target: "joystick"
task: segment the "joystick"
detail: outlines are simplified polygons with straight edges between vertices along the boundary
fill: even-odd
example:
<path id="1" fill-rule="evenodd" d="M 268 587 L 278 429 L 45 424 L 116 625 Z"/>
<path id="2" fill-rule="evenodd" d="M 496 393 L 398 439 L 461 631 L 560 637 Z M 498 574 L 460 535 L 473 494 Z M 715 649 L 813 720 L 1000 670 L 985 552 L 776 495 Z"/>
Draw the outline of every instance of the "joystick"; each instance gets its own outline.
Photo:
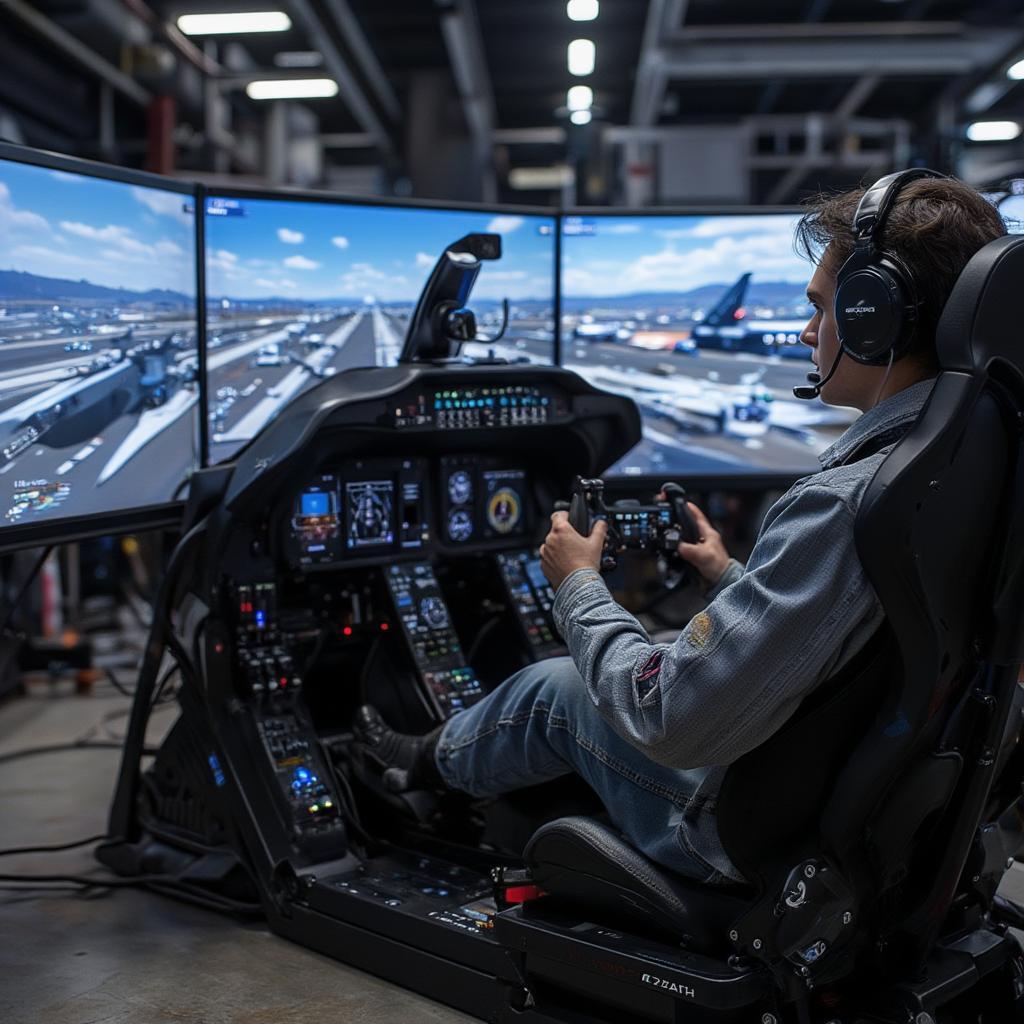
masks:
<path id="1" fill-rule="evenodd" d="M 662 488 L 667 500 L 642 505 L 638 500 L 623 499 L 608 505 L 604 499 L 604 482 L 600 479 L 586 479 L 576 476 L 572 499 L 568 506 L 560 501 L 555 507 L 568 511 L 570 525 L 583 536 L 589 536 L 596 519 L 604 519 L 609 525 L 600 567 L 603 572 L 611 571 L 617 566 L 616 552 L 623 549 L 641 550 L 670 557 L 677 556 L 677 546 L 682 541 L 696 543 L 699 539 L 699 528 L 687 506 L 687 497 L 684 489 L 676 483 L 665 483 Z"/>

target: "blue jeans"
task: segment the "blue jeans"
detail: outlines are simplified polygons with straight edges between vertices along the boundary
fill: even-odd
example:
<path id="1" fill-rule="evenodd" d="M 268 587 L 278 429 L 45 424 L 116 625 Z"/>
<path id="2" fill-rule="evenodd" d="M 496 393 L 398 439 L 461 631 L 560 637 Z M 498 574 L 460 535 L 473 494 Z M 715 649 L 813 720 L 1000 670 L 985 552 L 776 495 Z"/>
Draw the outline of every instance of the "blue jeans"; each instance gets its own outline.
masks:
<path id="1" fill-rule="evenodd" d="M 445 726 L 438 742 L 436 759 L 441 776 L 450 787 L 478 797 L 495 796 L 575 772 L 585 780 L 603 802 L 615 826 L 646 856 L 671 870 L 712 885 L 725 879 L 695 851 L 683 813 L 707 770 L 681 770 L 658 765 L 615 733 L 601 716 L 587 694 L 584 683 L 570 657 L 542 661 L 518 672 L 477 704 L 453 717 Z"/>

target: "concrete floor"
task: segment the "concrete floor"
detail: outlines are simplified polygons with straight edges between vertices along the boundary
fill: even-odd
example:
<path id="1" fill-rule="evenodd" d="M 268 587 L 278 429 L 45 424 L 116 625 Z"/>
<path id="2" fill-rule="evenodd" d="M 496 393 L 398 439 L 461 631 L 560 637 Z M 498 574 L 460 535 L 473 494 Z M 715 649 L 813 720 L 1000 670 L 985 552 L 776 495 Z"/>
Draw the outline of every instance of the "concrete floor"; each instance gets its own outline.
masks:
<path id="1" fill-rule="evenodd" d="M 233 920 L 150 893 L 122 890 L 88 899 L 73 893 L 18 893 L 0 890 L 0 1023 L 11 1024 L 329 1024 L 336 1022 L 469 1022 L 471 1018 L 278 938 L 259 925 L 242 925 Z M 82 750 L 32 757 L 0 765 L 0 847 L 55 844 L 103 832 L 120 754 L 114 750 Z M 33 686 L 29 696 L 0 704 L 0 753 L 75 739 L 98 724 L 106 713 L 129 706 L 127 699 L 104 688 L 91 697 L 74 696 L 69 684 Z M 103 874 L 87 847 L 65 853 L 2 858 L 0 873 Z M 173 710 L 156 714 L 154 739 L 172 722 Z M 115 735 L 125 729 L 123 717 L 106 726 Z"/>
<path id="2" fill-rule="evenodd" d="M 469 1022 L 471 1018 L 274 936 L 257 924 L 248 925 L 153 894 L 124 890 L 89 898 L 71 893 L 25 893 L 0 890 L 0 1023 L 5 1024 L 335 1024 L 339 1022 Z M 0 847 L 54 844 L 102 832 L 119 758 L 116 750 L 81 750 L 27 758 L 0 765 Z M 95 728 L 98 739 L 114 737 L 126 727 L 123 717 L 101 726 L 104 715 L 128 707 L 127 699 L 104 688 L 91 697 L 76 697 L 67 683 L 57 687 L 33 686 L 29 696 L 0 704 L 0 754 L 31 746 L 72 740 Z M 2 872 L 102 874 L 88 848 L 64 853 L 2 858 Z M 1024 902 L 1024 871 L 1017 867 L 1004 880 L 1003 892 Z M 170 725 L 174 712 L 168 708 L 154 715 L 152 742 Z"/>

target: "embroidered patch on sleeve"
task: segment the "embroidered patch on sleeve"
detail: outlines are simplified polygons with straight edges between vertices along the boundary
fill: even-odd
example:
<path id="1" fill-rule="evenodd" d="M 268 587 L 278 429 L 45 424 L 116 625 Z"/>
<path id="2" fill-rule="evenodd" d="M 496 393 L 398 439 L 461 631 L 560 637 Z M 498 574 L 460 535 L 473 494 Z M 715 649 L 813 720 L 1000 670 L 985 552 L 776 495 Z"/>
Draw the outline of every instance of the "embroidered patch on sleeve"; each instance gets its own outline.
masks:
<path id="1" fill-rule="evenodd" d="M 638 698 L 641 700 L 655 688 L 657 684 L 664 652 L 659 650 L 654 653 L 641 668 L 636 679 L 636 687 Z"/>
<path id="2" fill-rule="evenodd" d="M 701 612 L 692 619 L 686 633 L 687 642 L 692 646 L 699 648 L 705 647 L 711 639 L 713 631 L 713 622 L 708 612 Z"/>

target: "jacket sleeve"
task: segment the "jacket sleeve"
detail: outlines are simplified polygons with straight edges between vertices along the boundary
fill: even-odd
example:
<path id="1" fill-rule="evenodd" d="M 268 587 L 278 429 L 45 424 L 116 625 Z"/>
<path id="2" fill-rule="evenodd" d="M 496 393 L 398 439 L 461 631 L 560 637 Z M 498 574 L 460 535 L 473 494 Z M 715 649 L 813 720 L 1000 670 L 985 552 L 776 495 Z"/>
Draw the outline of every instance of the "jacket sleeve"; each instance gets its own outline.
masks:
<path id="1" fill-rule="evenodd" d="M 812 484 L 795 488 L 772 507 L 747 565 L 727 568 L 728 581 L 720 581 L 708 606 L 688 623 L 673 645 L 654 645 L 638 620 L 615 602 L 599 573 L 580 569 L 565 580 L 558 591 L 552 612 L 593 702 L 614 731 L 655 761 L 678 769 L 729 764 L 764 741 L 782 725 L 809 691 L 856 652 L 849 637 L 867 638 L 871 631 L 855 628 L 881 618 L 881 609 L 857 557 L 853 534 L 854 509 L 826 486 Z"/>

